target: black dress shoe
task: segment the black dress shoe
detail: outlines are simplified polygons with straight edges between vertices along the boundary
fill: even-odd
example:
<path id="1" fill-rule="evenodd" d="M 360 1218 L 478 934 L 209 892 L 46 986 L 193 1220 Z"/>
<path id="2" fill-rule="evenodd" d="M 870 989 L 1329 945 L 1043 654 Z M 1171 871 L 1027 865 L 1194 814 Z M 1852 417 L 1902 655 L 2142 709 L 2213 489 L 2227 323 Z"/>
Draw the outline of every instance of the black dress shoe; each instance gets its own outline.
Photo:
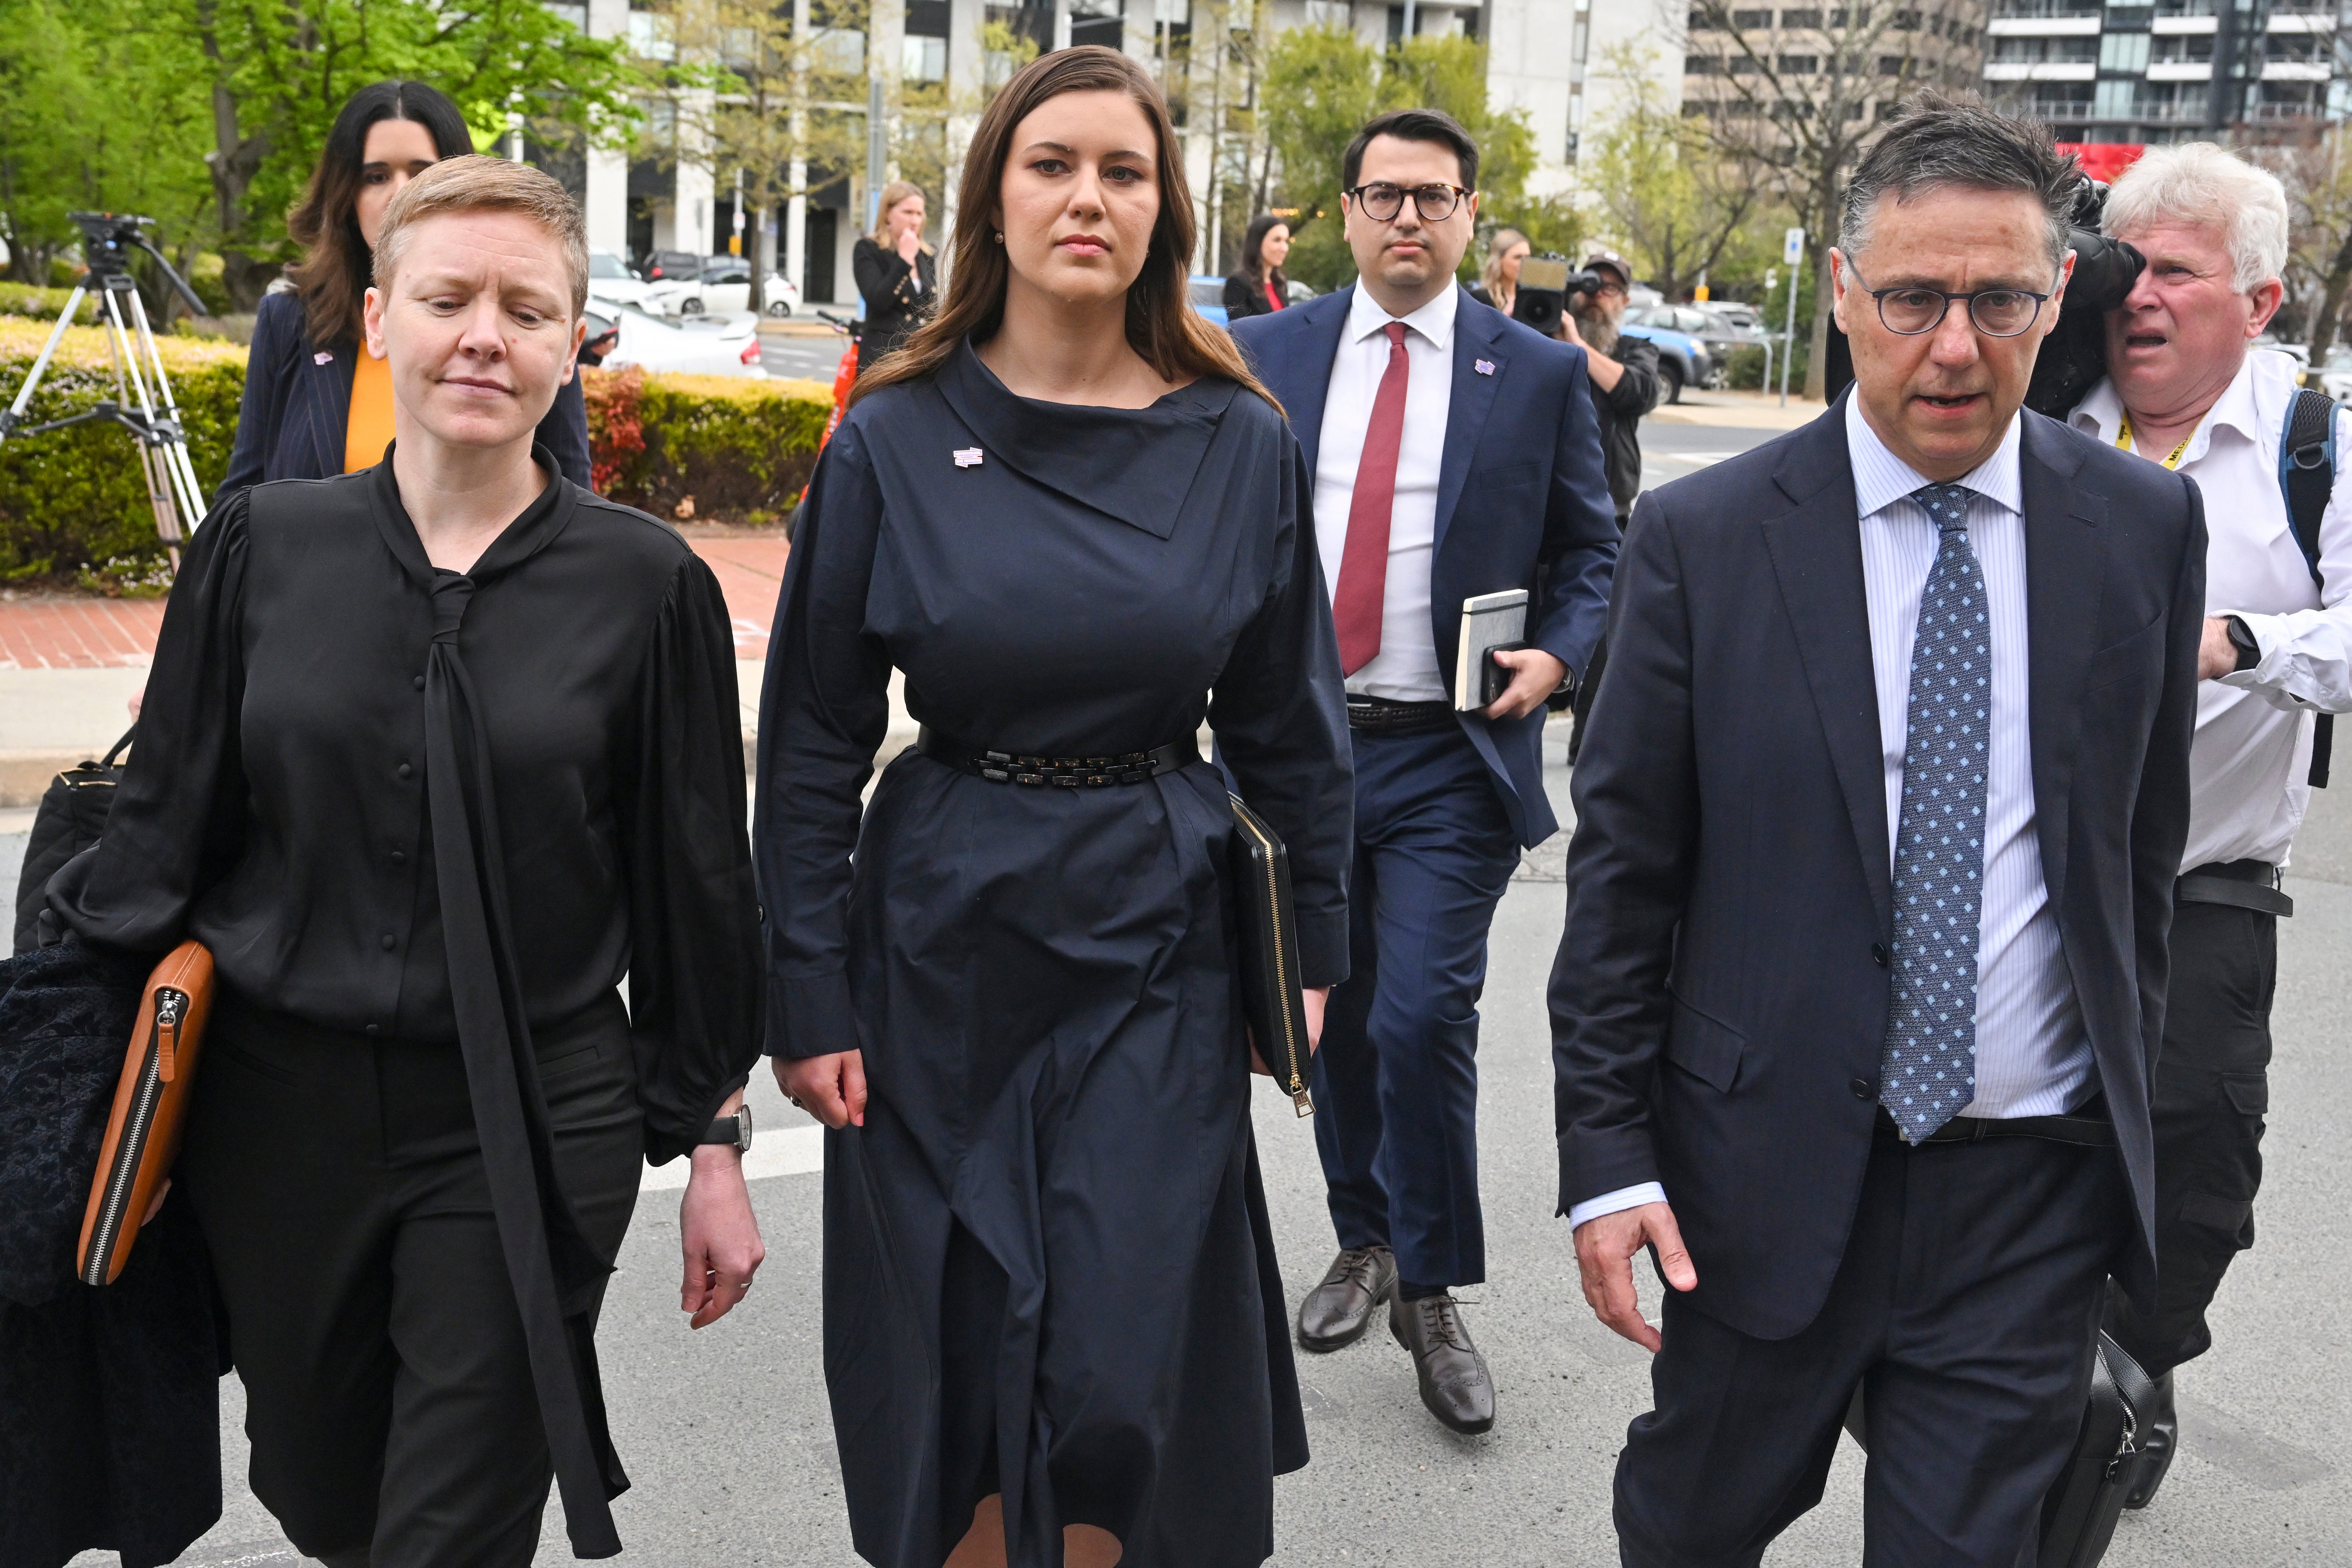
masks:
<path id="1" fill-rule="evenodd" d="M 1495 1421 L 1494 1389 L 1484 1358 L 1477 1351 L 1451 1294 L 1442 1294 L 1410 1302 L 1391 1300 L 1389 1318 L 1393 1336 L 1414 1357 L 1422 1402 L 1443 1425 L 1458 1433 L 1475 1436 L 1490 1430 Z"/>
<path id="2" fill-rule="evenodd" d="M 1399 1274 L 1391 1249 L 1383 1245 L 1339 1251 L 1321 1282 L 1306 1295 L 1298 1310 L 1297 1324 L 1299 1343 L 1309 1352 L 1328 1352 L 1353 1343 L 1366 1332 L 1376 1307 L 1393 1296 Z"/>
<path id="3" fill-rule="evenodd" d="M 2127 1510 L 2144 1509 L 2151 1503 L 2178 1449 L 2178 1421 L 2175 1408 L 2172 1373 L 2168 1372 L 2154 1381 L 2155 1401 L 2138 1441 L 2139 1455 L 2124 1506 Z"/>

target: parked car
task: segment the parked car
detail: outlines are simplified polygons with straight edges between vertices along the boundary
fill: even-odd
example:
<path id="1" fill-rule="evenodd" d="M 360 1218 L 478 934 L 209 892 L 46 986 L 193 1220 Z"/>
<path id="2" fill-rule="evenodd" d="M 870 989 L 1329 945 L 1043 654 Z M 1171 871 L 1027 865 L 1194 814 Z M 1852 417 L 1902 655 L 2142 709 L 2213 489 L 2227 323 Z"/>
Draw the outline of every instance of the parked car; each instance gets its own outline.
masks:
<path id="1" fill-rule="evenodd" d="M 749 310 L 751 267 L 746 259 L 729 256 L 711 257 L 697 278 L 655 284 L 645 304 L 666 314 L 687 315 L 740 312 Z M 763 311 L 771 318 L 790 317 L 801 300 L 798 288 L 772 270 L 766 278 L 763 292 Z"/>
<path id="2" fill-rule="evenodd" d="M 696 253 L 672 250 L 656 250 L 649 252 L 638 269 L 640 276 L 648 283 L 697 279 L 703 269 L 704 258 Z"/>
<path id="3" fill-rule="evenodd" d="M 636 364 L 650 372 L 712 374 L 765 378 L 756 319 L 747 315 L 721 318 L 667 320 L 639 306 L 623 305 L 612 309 L 618 332 L 617 342 L 606 356 L 603 367 L 612 371 Z"/>
<path id="4" fill-rule="evenodd" d="M 2311 350 L 2306 344 L 2282 342 L 2273 333 L 2266 331 L 2254 339 L 2251 347 L 2273 349 L 2285 353 L 2296 360 L 2299 369 L 2308 369 L 2311 363 Z"/>
<path id="5" fill-rule="evenodd" d="M 591 298 L 614 304 L 641 304 L 653 286 L 640 278 L 612 251 L 591 247 L 589 254 L 589 293 Z"/>
<path id="6" fill-rule="evenodd" d="M 1717 384 L 1722 373 L 1722 364 L 1701 335 L 1714 324 L 1707 318 L 1689 307 L 1661 305 L 1645 310 L 1629 310 L 1621 325 L 1621 334 L 1651 342 L 1657 346 L 1660 359 L 1661 402 L 1678 403 L 1685 386 L 1709 387 Z M 1685 326 L 1680 318 L 1685 311 L 1693 319 Z"/>
<path id="7" fill-rule="evenodd" d="M 1223 301 L 1223 278 L 1194 274 L 1189 279 L 1188 296 L 1192 308 L 1205 320 L 1222 327 L 1229 326 L 1229 315 Z"/>

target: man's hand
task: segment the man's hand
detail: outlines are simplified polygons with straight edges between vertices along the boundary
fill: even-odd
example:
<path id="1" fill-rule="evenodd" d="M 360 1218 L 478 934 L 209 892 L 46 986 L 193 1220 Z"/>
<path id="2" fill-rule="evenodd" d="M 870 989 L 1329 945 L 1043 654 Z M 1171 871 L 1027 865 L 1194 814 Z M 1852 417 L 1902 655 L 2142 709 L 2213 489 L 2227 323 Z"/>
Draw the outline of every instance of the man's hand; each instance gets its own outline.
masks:
<path id="1" fill-rule="evenodd" d="M 1497 651 L 1490 655 L 1496 663 L 1516 672 L 1505 692 L 1483 711 L 1491 720 L 1517 719 L 1539 708 L 1559 689 L 1567 673 L 1564 662 L 1538 647 Z"/>
<path id="2" fill-rule="evenodd" d="M 1587 355 L 1587 371 L 1590 380 L 1602 392 L 1613 391 L 1623 373 L 1622 363 L 1593 348 L 1582 339 L 1574 312 L 1563 310 L 1560 320 L 1559 337 L 1561 341 L 1584 349 Z"/>
<path id="3" fill-rule="evenodd" d="M 1696 1287 L 1696 1276 L 1668 1204 L 1660 1201 L 1592 1218 L 1575 1230 L 1574 1243 L 1584 1295 L 1599 1321 L 1617 1333 L 1655 1353 L 1663 1340 L 1642 1314 L 1631 1267 L 1632 1257 L 1654 1244 L 1668 1283 L 1676 1290 L 1688 1291 Z"/>
<path id="4" fill-rule="evenodd" d="M 793 1060 L 781 1057 L 772 1058 L 775 1076 L 781 1089 L 789 1100 L 830 1128 L 838 1129 L 851 1125 L 862 1126 L 869 1092 L 859 1049 Z"/>
<path id="5" fill-rule="evenodd" d="M 2205 619 L 2199 654 L 2198 679 L 2201 681 L 2214 679 L 2236 671 L 2240 650 L 2229 637 L 2227 616 L 2210 616 Z"/>
<path id="6" fill-rule="evenodd" d="M 688 1328 L 698 1330 L 723 1316 L 743 1300 L 764 1257 L 764 1247 L 750 1205 L 739 1149 L 724 1144 L 700 1146 L 690 1152 L 690 1175 L 680 1206 L 683 1265 L 680 1310 L 691 1314 Z M 722 1116 L 740 1108 L 742 1097 L 738 1093 L 722 1109 Z"/>

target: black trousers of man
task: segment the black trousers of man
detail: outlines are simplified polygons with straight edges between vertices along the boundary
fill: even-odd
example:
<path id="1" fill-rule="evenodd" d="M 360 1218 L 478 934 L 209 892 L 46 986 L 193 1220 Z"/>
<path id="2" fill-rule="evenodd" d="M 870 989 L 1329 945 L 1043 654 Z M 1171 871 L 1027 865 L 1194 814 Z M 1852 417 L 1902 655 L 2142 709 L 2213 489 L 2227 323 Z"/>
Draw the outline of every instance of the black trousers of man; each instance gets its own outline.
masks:
<path id="1" fill-rule="evenodd" d="M 506 1272 L 458 1047 L 337 1033 L 228 1004 L 211 1023 L 178 1173 L 201 1222 L 228 1309 L 235 1360 L 247 1394 L 252 1489 L 301 1552 L 338 1568 L 527 1568 L 536 1552 L 552 1468 L 512 1289 Z M 591 1242 L 607 1258 L 616 1253 L 633 1210 L 642 1167 L 642 1133 L 627 1021 L 617 997 L 534 1037 L 559 1174 Z"/>
<path id="2" fill-rule="evenodd" d="M 1864 1490 L 1865 1568 L 2000 1568 L 2033 1563 L 2042 1499 L 2071 1451 L 2088 1392 L 2094 1336 L 2110 1270 L 2132 1236 L 2126 1175 L 2116 1151 L 2019 1135 L 1908 1147 L 1882 1114 L 1848 1244 L 1821 1313 L 1788 1340 L 1756 1339 L 1705 1315 L 1669 1289 L 1653 1373 L 1654 1409 L 1633 1421 L 1615 1474 L 1615 1519 L 1625 1568 L 1754 1568 L 1773 1539 L 1819 1501 L 1853 1394 L 1864 1389 L 1868 1457 Z"/>
<path id="3" fill-rule="evenodd" d="M 2158 1284 L 2155 1310 L 2143 1315 L 2120 1301 L 2110 1315 L 2109 1332 L 2153 1378 L 2203 1353 L 2212 1343 L 2205 1315 L 2232 1259 L 2254 1238 L 2252 1210 L 2261 1178 L 2268 1068 L 2273 1048 L 2270 1020 L 2276 974 L 2277 915 L 2246 908 L 2184 900 L 2176 905 L 2164 1037 L 2152 1086 Z"/>

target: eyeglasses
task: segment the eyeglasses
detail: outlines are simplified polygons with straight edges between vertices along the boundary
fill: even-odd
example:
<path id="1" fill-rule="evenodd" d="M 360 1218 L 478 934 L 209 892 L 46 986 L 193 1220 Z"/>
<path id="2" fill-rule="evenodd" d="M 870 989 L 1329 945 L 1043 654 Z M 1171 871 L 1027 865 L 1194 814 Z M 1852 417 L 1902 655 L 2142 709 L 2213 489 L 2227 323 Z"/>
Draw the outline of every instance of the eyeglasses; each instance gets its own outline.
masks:
<path id="1" fill-rule="evenodd" d="M 1341 194 L 1352 198 L 1369 217 L 1381 222 L 1391 221 L 1400 214 L 1407 189 L 1383 181 L 1363 184 Z M 1411 188 L 1411 195 L 1421 220 L 1429 223 L 1443 222 L 1453 215 L 1464 198 L 1474 193 L 1463 187 L 1443 184 L 1431 184 Z"/>
<path id="2" fill-rule="evenodd" d="M 1932 331 L 1942 322 L 1952 302 L 1964 302 L 1975 330 L 1992 338 L 2011 338 L 2024 333 L 2035 321 L 2042 307 L 2054 295 L 2014 289 L 1995 289 L 1969 293 L 1950 293 L 1918 286 L 1871 290 L 1849 258 L 1846 264 L 1857 285 L 1875 300 L 1881 320 L 1887 330 L 1901 335 L 1921 335 Z"/>

